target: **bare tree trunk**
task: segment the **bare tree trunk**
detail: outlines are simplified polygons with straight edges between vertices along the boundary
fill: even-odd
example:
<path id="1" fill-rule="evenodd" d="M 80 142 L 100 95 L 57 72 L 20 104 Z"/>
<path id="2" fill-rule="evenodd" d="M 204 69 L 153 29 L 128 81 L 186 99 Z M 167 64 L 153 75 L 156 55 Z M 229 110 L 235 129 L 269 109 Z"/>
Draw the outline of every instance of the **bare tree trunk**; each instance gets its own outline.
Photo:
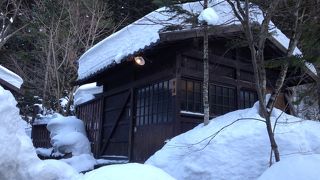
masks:
<path id="1" fill-rule="evenodd" d="M 208 53 L 209 55 L 208 48 L 208 26 L 206 22 L 205 23 L 203 27 L 204 34 L 203 43 L 203 62 L 204 66 L 203 87 L 203 99 L 204 117 L 204 125 L 208 125 L 209 123 L 209 116 L 210 114 L 209 109 L 210 111 L 209 104 L 209 66 L 209 62 Z M 205 0 L 204 3 L 204 8 L 205 10 L 208 6 L 208 0 Z"/>
<path id="2" fill-rule="evenodd" d="M 251 53 L 252 62 L 256 84 L 256 88 L 260 105 L 259 109 L 259 113 L 262 117 L 266 119 L 266 127 L 268 134 L 272 150 L 275 156 L 276 161 L 280 161 L 280 157 L 277 144 L 275 140 L 270 118 L 271 114 L 267 107 L 265 100 L 266 94 L 266 80 L 267 80 L 264 60 L 264 49 L 266 40 L 269 35 L 269 25 L 271 18 L 274 14 L 277 7 L 279 3 L 279 0 L 274 0 L 270 2 L 268 7 L 264 14 L 264 18 L 259 28 L 258 38 L 254 39 L 253 27 L 251 27 L 250 14 L 249 6 L 250 6 L 249 0 L 243 2 L 240 0 L 233 1 L 227 0 L 233 10 L 235 15 L 241 23 L 244 30 L 245 35 L 247 39 L 249 48 Z M 282 86 L 281 82 L 280 84 L 281 88 Z"/>

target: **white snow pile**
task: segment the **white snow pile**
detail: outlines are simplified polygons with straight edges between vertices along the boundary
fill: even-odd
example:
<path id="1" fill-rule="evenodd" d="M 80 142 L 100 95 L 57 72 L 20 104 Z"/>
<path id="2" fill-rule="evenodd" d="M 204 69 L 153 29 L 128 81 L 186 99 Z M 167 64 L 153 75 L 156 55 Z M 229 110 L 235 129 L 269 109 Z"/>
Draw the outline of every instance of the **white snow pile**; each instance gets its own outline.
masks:
<path id="1" fill-rule="evenodd" d="M 272 166 L 260 176 L 258 180 L 286 180 L 284 179 L 293 180 L 319 180 L 320 174 L 319 168 L 320 156 L 319 154 L 314 154 L 310 155 L 298 155 L 291 157 L 285 159 L 277 163 Z"/>
<path id="2" fill-rule="evenodd" d="M 170 140 L 166 145 L 147 160 L 145 164 L 150 164 L 158 167 L 177 179 L 183 180 L 188 179 L 206 180 L 211 179 L 245 180 L 256 179 L 269 167 L 270 149 L 270 143 L 267 134 L 265 122 L 259 120 L 263 120 L 258 114 L 258 103 L 256 103 L 253 108 L 235 111 L 213 119 L 207 126 L 199 125 L 193 129 Z M 284 161 L 293 154 L 316 153 L 320 153 L 320 123 L 313 121 L 300 119 L 281 112 L 280 110 L 275 109 L 272 114 L 272 121 L 278 118 L 278 122 L 275 131 L 275 137 L 279 147 L 281 158 Z M 314 161 L 319 163 L 318 159 Z M 235 120 L 243 118 L 238 121 Z"/>
<path id="3" fill-rule="evenodd" d="M 5 81 L 19 89 L 20 89 L 20 88 L 23 83 L 23 79 L 19 76 L 13 72 L 4 67 L 0 65 L 0 79 L 4 80 Z"/>
<path id="4" fill-rule="evenodd" d="M 85 174 L 85 180 L 139 180 L 174 180 L 174 178 L 173 178 L 162 170 L 153 166 L 144 164 L 133 163 L 129 163 L 127 164 L 117 165 L 113 165 L 102 167 L 93 171 L 89 172 Z"/>
<path id="5" fill-rule="evenodd" d="M 43 161 L 38 158 L 36 154 L 30 138 L 26 135 L 24 127 L 25 127 L 25 123 L 19 115 L 19 110 L 16 106 L 16 101 L 10 92 L 5 90 L 0 85 L 0 124 L 1 122 L 0 131 L 0 168 L 0 179 L 17 179 L 25 180 L 23 179 L 33 180 L 44 179 L 48 180 L 81 179 L 80 175 L 70 166 L 63 162 L 55 160 L 49 160 Z"/>
<path id="6" fill-rule="evenodd" d="M 202 11 L 198 17 L 198 20 L 201 22 L 207 22 L 208 25 L 216 25 L 218 22 L 219 17 L 215 11 L 214 9 L 209 7 Z"/>
<path id="7" fill-rule="evenodd" d="M 79 105 L 86 102 L 91 100 L 94 99 L 95 96 L 93 95 L 103 92 L 103 86 L 96 86 L 96 83 L 89 83 L 91 84 L 86 84 L 81 86 L 75 91 L 74 98 L 74 105 Z"/>
<path id="8" fill-rule="evenodd" d="M 150 13 L 138 20 L 106 38 L 91 48 L 80 57 L 79 61 L 78 80 L 84 79 L 113 64 L 117 64 L 121 63 L 123 58 L 133 54 L 146 47 L 154 45 L 160 41 L 159 32 L 169 25 L 177 25 L 181 26 L 185 29 L 191 28 L 191 24 L 185 23 L 186 15 L 182 14 L 177 15 L 165 7 L 156 10 Z M 241 25 L 229 4 L 223 0 L 216 0 L 209 3 L 209 8 L 203 10 L 202 2 L 195 2 L 186 3 L 179 5 L 184 9 L 195 15 L 200 15 L 199 20 L 204 20 L 213 25 L 220 26 Z M 289 39 L 271 22 L 269 26 L 270 31 L 274 32 L 273 36 L 284 48 L 288 48 L 289 43 Z M 263 19 L 263 12 L 256 6 L 252 5 L 249 9 L 252 14 L 251 22 L 261 23 Z M 301 52 L 296 48 L 293 54 L 301 54 Z"/>
<path id="9" fill-rule="evenodd" d="M 91 150 L 90 143 L 87 137 L 84 125 L 82 121 L 73 116 L 64 117 L 56 113 L 54 117 L 47 123 L 47 128 L 50 132 L 51 143 L 54 149 L 53 155 L 67 154 L 71 154 L 73 157 L 66 159 L 62 159 L 73 167 L 79 172 L 89 170 L 94 168 L 96 161 L 92 155 Z"/>

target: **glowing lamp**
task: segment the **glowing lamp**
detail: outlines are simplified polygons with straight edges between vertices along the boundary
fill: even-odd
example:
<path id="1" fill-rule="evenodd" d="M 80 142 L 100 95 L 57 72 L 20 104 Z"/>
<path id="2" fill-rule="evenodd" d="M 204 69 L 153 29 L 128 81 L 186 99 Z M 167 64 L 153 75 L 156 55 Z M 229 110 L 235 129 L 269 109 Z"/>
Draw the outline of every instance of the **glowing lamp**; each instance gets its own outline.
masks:
<path id="1" fill-rule="evenodd" d="M 142 66 L 143 64 L 144 66 L 145 62 L 144 58 L 140 56 L 136 56 L 135 58 L 134 56 L 135 63 Z"/>

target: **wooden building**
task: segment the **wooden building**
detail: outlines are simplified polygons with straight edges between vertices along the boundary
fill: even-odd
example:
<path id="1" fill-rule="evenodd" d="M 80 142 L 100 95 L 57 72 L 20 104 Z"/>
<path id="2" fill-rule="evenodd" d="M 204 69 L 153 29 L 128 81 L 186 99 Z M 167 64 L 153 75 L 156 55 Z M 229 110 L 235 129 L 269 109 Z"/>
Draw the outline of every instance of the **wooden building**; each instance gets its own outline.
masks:
<path id="1" fill-rule="evenodd" d="M 142 48 L 132 51 L 131 44 L 124 43 L 122 48 L 128 49 L 128 53 L 120 59 L 121 61 L 101 65 L 100 69 L 86 75 L 79 75 L 78 84 L 83 84 L 96 81 L 98 85 L 103 85 L 103 93 L 96 95 L 95 99 L 80 105 L 76 108 L 77 116 L 85 122 L 94 155 L 101 158 L 116 157 L 127 158 L 131 161 L 142 162 L 162 147 L 166 140 L 190 129 L 201 123 L 203 118 L 202 95 L 203 64 L 202 41 L 203 35 L 201 29 L 190 29 L 166 32 L 157 32 L 160 38 L 154 43 L 147 44 Z M 244 35 L 239 25 L 222 26 L 209 28 L 210 87 L 209 91 L 210 111 L 211 118 L 236 110 L 251 107 L 257 100 L 257 95 L 255 91 L 254 78 L 249 49 L 245 46 L 232 46 L 235 40 Z M 131 25 L 99 43 L 80 58 L 80 69 L 89 58 L 99 58 L 92 55 L 101 51 L 106 51 L 105 46 L 116 46 L 117 36 L 138 36 L 142 38 L 147 35 L 136 32 Z M 312 82 L 312 74 L 306 67 L 295 70 L 290 68 L 283 92 L 288 87 L 294 86 L 298 83 L 305 83 Z M 276 59 L 285 55 L 286 50 L 276 38 L 271 37 L 266 41 L 265 54 L 266 59 Z M 274 82 L 278 73 L 278 69 L 268 69 L 268 82 Z M 285 110 L 285 100 L 283 97 L 278 103 L 278 107 Z M 106 62 L 112 56 L 107 51 Z"/>

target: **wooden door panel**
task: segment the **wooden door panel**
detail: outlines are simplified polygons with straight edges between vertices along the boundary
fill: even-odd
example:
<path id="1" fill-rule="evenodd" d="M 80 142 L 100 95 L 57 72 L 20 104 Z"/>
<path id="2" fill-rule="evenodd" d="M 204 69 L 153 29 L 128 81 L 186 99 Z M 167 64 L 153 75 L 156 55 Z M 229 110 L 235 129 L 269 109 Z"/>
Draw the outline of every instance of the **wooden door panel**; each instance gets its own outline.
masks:
<path id="1" fill-rule="evenodd" d="M 114 155 L 119 156 L 128 156 L 128 149 L 129 135 L 130 115 L 129 110 L 130 112 L 130 98 L 131 94 L 128 90 L 123 92 L 119 93 L 106 97 L 105 98 L 104 117 L 102 135 L 101 141 L 102 146 L 100 150 L 100 156 L 112 156 Z"/>

